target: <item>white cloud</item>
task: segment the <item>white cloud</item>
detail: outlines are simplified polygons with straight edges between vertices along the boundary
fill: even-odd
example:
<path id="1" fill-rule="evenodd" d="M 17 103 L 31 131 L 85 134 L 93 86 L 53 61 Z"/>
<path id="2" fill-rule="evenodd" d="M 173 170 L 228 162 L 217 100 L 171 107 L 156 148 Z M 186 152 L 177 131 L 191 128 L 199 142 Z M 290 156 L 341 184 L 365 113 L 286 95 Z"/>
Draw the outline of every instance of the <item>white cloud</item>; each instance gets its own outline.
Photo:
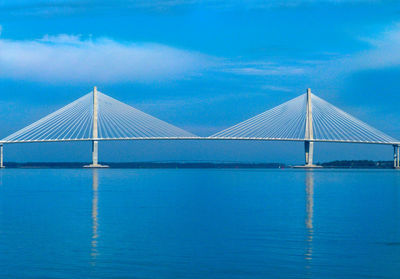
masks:
<path id="1" fill-rule="evenodd" d="M 312 77 L 324 80 L 332 80 L 337 76 L 363 70 L 400 66 L 400 23 L 372 38 L 361 38 L 367 45 L 366 49 L 358 52 L 342 56 L 338 54 L 325 60 L 311 61 L 299 61 L 289 64 L 275 63 L 267 61 L 244 61 L 240 59 L 233 59 L 219 58 L 196 52 L 153 43 L 122 43 L 107 38 L 97 39 L 84 39 L 79 35 L 73 35 L 63 34 L 55 36 L 47 35 L 37 40 L 12 40 L 0 39 L 0 78 L 7 79 L 24 80 L 44 82 L 88 82 L 92 83 L 145 82 L 185 79 L 208 72 L 223 72 L 236 75 L 269 76 L 297 76 Z"/>
<path id="2" fill-rule="evenodd" d="M 108 39 L 84 40 L 77 36 L 64 34 L 56 36 L 44 36 L 41 40 L 20 41 L 0 39 L 0 77 L 16 79 L 46 82 L 127 82 L 131 81 L 140 82 L 146 82 L 160 80 L 170 80 L 190 77 L 213 65 L 214 58 L 198 53 L 158 44 L 146 43 L 121 43 Z"/>
<path id="3" fill-rule="evenodd" d="M 46 82 L 90 82 L 94 83 L 101 82 L 148 82 L 183 79 L 192 77 L 208 71 L 229 73 L 239 75 L 273 76 L 280 75 L 299 75 L 304 73 L 304 67 L 285 65 L 262 61 L 250 62 L 242 62 L 214 57 L 196 52 L 179 49 L 160 44 L 146 43 L 122 43 L 106 38 L 94 40 L 88 39 L 84 40 L 80 35 L 61 34 L 56 36 L 45 35 L 42 39 L 21 41 L 0 39 L 0 78 Z"/>

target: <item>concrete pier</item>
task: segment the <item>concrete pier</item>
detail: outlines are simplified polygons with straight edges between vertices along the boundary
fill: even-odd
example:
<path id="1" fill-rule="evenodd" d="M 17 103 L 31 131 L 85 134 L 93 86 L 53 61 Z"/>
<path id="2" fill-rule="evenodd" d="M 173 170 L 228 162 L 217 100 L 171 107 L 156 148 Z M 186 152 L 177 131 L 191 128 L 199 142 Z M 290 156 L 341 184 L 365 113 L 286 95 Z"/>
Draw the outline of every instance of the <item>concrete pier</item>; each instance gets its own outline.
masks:
<path id="1" fill-rule="evenodd" d="M 0 168 L 4 168 L 3 159 L 3 144 L 0 144 Z"/>
<path id="2" fill-rule="evenodd" d="M 314 166 L 313 163 L 313 155 L 314 143 L 309 141 L 305 141 L 304 143 L 305 151 L 305 166 Z"/>
<path id="3" fill-rule="evenodd" d="M 400 147 L 399 145 L 393 145 L 394 151 L 393 155 L 393 159 L 394 165 L 392 166 L 396 169 L 400 169 L 400 151 L 399 147 Z"/>

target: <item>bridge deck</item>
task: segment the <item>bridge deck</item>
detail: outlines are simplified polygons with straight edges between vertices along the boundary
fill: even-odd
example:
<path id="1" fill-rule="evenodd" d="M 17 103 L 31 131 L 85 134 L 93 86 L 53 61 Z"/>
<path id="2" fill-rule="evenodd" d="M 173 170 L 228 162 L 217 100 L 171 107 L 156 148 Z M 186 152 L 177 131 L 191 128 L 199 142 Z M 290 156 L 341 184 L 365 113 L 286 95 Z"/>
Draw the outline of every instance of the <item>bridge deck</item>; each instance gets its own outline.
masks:
<path id="1" fill-rule="evenodd" d="M 0 144 L 32 143 L 59 142 L 73 142 L 96 141 L 118 141 L 151 140 L 193 140 L 191 141 L 200 140 L 214 140 L 223 141 L 227 140 L 240 141 L 274 141 L 297 142 L 302 142 L 309 141 L 311 142 L 340 143 L 372 144 L 389 145 L 400 145 L 400 142 L 390 142 L 368 141 L 344 140 L 317 139 L 297 139 L 293 138 L 289 139 L 283 138 L 268 138 L 246 137 L 215 137 L 211 136 L 207 137 L 194 136 L 192 137 L 135 137 L 113 138 L 95 138 L 61 139 L 32 140 L 0 141 Z"/>

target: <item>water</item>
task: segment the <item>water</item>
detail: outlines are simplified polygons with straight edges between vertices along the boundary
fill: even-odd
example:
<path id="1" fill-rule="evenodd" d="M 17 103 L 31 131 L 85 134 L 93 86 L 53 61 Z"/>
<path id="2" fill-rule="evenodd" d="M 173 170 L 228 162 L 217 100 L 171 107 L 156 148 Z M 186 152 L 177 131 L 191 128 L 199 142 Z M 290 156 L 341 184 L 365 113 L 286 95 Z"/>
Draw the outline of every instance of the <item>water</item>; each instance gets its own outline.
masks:
<path id="1" fill-rule="evenodd" d="M 319 170 L 315 171 L 295 170 L 191 170 L 63 169 L 5 169 L 0 172 L 0 278 L 400 278 L 400 172 L 389 170 Z"/>

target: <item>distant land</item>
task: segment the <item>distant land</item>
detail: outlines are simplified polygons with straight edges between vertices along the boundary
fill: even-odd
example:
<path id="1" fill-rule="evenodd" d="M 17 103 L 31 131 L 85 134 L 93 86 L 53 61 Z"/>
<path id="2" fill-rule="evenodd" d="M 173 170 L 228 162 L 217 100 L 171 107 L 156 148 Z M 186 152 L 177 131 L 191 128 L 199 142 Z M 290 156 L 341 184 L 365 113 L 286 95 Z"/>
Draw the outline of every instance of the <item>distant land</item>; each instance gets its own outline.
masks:
<path id="1" fill-rule="evenodd" d="M 393 161 L 382 161 L 362 160 L 341 160 L 339 161 L 334 161 L 323 163 L 317 163 L 317 164 L 322 166 L 325 168 L 393 168 Z"/>
<path id="2" fill-rule="evenodd" d="M 109 162 L 102 162 L 101 164 L 109 166 L 111 168 L 122 168 L 145 169 L 153 169 L 170 168 L 181 169 L 204 168 L 210 168 L 233 169 L 237 168 L 252 169 L 289 168 L 295 167 L 294 166 L 281 163 L 250 163 L 228 162 L 125 162 L 121 163 Z M 334 161 L 316 164 L 326 168 L 342 168 L 385 169 L 389 169 L 393 168 L 393 161 L 383 161 L 361 160 L 344 160 L 340 161 Z M 6 168 L 81 168 L 85 165 L 89 165 L 89 162 L 26 162 L 22 163 L 12 162 L 6 162 L 5 164 Z"/>

